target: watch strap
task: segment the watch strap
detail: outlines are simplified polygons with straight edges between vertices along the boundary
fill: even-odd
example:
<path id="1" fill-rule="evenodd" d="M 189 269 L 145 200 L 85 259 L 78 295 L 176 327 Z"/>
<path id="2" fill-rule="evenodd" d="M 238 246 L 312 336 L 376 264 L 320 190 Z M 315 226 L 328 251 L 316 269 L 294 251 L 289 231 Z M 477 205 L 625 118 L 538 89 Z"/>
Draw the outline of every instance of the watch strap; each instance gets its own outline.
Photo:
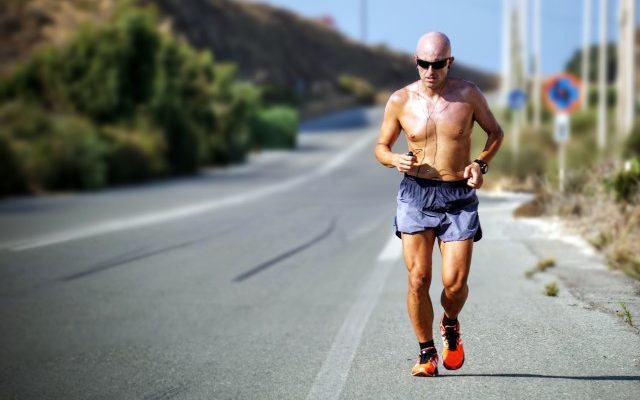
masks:
<path id="1" fill-rule="evenodd" d="M 486 174 L 488 171 L 488 164 L 481 160 L 477 159 L 475 159 L 474 162 L 478 164 L 480 167 L 482 174 Z"/>

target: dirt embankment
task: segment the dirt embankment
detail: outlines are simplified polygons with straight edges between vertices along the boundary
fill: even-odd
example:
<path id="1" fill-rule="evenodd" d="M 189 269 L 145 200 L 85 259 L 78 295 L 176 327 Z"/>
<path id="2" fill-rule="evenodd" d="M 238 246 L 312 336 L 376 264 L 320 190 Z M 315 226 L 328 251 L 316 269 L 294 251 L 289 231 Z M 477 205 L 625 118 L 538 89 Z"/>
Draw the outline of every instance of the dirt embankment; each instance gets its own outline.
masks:
<path id="1" fill-rule="evenodd" d="M 211 50 L 216 60 L 232 62 L 237 65 L 240 76 L 253 82 L 271 85 L 278 91 L 294 93 L 307 102 L 330 97 L 334 103 L 342 101 L 337 83 L 341 75 L 353 76 L 368 82 L 375 90 L 386 91 L 398 88 L 414 80 L 416 76 L 409 54 L 392 51 L 381 46 L 375 47 L 366 46 L 349 39 L 334 29 L 315 20 L 304 18 L 286 10 L 258 3 L 226 0 L 137 0 L 142 4 L 152 4 L 158 9 L 167 25 L 197 48 Z M 84 23 L 95 24 L 109 17 L 117 7 L 118 0 L 7 0 L 0 3 L 0 73 L 8 71 L 37 47 L 45 43 L 62 43 Z M 485 90 L 496 88 L 498 77 L 456 63 L 451 74 L 473 81 Z"/>

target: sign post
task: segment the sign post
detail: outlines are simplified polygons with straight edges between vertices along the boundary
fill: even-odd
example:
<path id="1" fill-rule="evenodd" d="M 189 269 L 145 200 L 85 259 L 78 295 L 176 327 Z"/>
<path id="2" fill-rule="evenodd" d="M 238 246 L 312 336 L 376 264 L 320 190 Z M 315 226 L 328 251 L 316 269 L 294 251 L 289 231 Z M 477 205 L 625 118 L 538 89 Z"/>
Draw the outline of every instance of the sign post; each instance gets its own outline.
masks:
<path id="1" fill-rule="evenodd" d="M 509 93 L 508 102 L 509 107 L 513 110 L 512 121 L 512 135 L 513 139 L 512 144 L 512 151 L 514 163 L 515 166 L 519 153 L 520 131 L 521 113 L 527 102 L 527 95 L 523 90 L 515 89 Z"/>
<path id="2" fill-rule="evenodd" d="M 583 95 L 581 82 L 575 77 L 569 74 L 559 74 L 548 80 L 545 85 L 545 99 L 548 107 L 555 112 L 554 125 L 554 140 L 558 144 L 559 184 L 560 191 L 564 192 L 565 182 L 566 160 L 566 146 L 570 137 L 570 114 L 580 107 Z"/>
<path id="3" fill-rule="evenodd" d="M 570 118 L 568 113 L 556 113 L 554 121 L 554 140 L 559 146 L 559 188 L 561 192 L 564 192 L 566 157 L 566 145 L 569 140 L 570 134 Z"/>

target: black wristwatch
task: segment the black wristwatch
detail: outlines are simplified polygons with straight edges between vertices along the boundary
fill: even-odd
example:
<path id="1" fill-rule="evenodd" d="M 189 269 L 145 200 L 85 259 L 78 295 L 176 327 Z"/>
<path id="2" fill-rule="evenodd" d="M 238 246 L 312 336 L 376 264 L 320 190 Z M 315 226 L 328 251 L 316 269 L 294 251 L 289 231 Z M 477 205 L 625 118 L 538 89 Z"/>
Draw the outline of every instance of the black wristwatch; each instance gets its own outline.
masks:
<path id="1" fill-rule="evenodd" d="M 488 164 L 481 160 L 477 159 L 475 159 L 474 162 L 478 164 L 480 167 L 481 172 L 483 175 L 487 173 L 488 171 Z"/>

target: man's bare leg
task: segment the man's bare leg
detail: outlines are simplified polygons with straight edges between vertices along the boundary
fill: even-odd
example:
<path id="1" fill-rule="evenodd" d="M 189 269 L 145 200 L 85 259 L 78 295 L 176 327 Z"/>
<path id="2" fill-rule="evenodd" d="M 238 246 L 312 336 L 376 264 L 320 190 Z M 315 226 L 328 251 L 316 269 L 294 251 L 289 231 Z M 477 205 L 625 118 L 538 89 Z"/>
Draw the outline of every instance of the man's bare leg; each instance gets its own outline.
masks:
<path id="1" fill-rule="evenodd" d="M 430 229 L 425 231 L 413 234 L 402 234 L 403 251 L 405 263 L 408 271 L 408 283 L 407 306 L 409 317 L 413 326 L 416 336 L 419 342 L 426 342 L 433 339 L 433 308 L 429 293 L 432 274 L 432 255 L 435 238 L 434 230 Z"/>
<path id="2" fill-rule="evenodd" d="M 440 247 L 442 258 L 442 274 L 443 290 L 441 296 L 441 303 L 445 311 L 440 327 L 443 338 L 443 364 L 445 368 L 454 370 L 462 367 L 465 359 L 464 348 L 462 343 L 460 325 L 457 318 L 466 301 L 468 294 L 467 278 L 469 274 L 473 243 L 472 239 L 464 241 L 441 242 Z"/>
<path id="3" fill-rule="evenodd" d="M 442 276 L 443 290 L 441 296 L 441 303 L 445 311 L 446 316 L 450 319 L 456 319 L 464 305 L 468 296 L 468 288 L 467 281 L 470 269 L 473 245 L 473 239 L 462 241 L 440 242 L 440 247 L 442 258 Z"/>
<path id="4" fill-rule="evenodd" d="M 411 235 L 402 234 L 404 257 L 408 272 L 408 283 L 407 306 L 410 319 L 420 346 L 420 353 L 418 361 L 411 371 L 413 376 L 438 376 L 438 366 L 439 360 L 433 340 L 433 308 L 429 293 L 432 274 L 432 255 L 435 238 L 435 232 L 431 229 Z"/>

